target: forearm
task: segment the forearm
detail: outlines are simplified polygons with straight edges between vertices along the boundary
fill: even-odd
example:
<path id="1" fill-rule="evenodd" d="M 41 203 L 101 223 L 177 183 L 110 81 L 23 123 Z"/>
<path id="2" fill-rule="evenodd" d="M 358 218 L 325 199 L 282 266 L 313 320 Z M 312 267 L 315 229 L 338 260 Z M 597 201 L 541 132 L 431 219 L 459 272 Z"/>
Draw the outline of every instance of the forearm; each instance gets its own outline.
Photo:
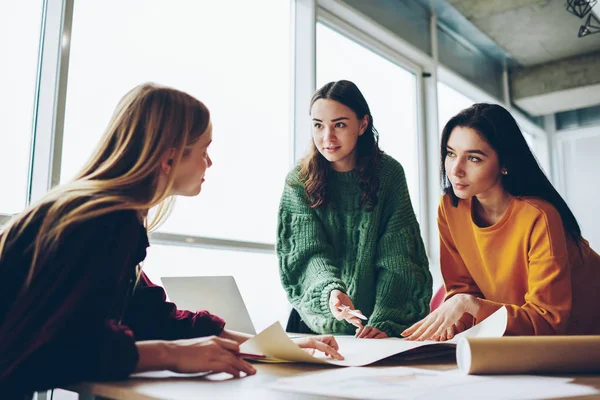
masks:
<path id="1" fill-rule="evenodd" d="M 569 312 L 569 310 L 560 306 L 548 307 L 541 307 L 535 304 L 527 303 L 522 306 L 501 303 L 483 299 L 479 299 L 481 305 L 476 316 L 477 323 L 486 318 L 501 307 L 506 307 L 508 312 L 508 320 L 505 335 L 548 335 L 563 334 L 566 330 Z"/>
<path id="2" fill-rule="evenodd" d="M 282 200 L 278 224 L 277 253 L 279 264 L 279 269 L 282 285 L 288 296 L 289 300 L 296 309 L 309 313 L 322 314 L 328 310 L 329 293 L 333 290 L 338 289 L 345 292 L 347 288 L 341 278 L 341 272 L 339 267 L 334 261 L 334 250 L 325 231 L 322 223 L 315 214 L 314 210 L 307 209 L 298 214 L 298 209 L 305 209 L 305 201 L 303 192 L 297 192 L 291 187 L 286 187 L 286 192 L 290 197 L 286 201 Z"/>
<path id="3" fill-rule="evenodd" d="M 171 370 L 173 365 L 172 364 L 168 342 L 160 340 L 153 340 L 151 341 L 144 341 L 136 342 L 136 346 L 138 351 L 139 357 L 135 370 L 135 372 L 139 372 L 163 370 Z"/>
<path id="4" fill-rule="evenodd" d="M 466 294 L 481 298 L 483 297 L 480 289 L 474 281 L 465 266 L 457 262 L 452 261 L 448 261 L 448 258 L 442 258 L 441 269 L 443 279 L 446 292 L 446 299 L 459 294 Z"/>
<path id="5" fill-rule="evenodd" d="M 226 329 L 222 329 L 224 330 L 218 335 L 223 338 L 232 340 L 240 344 L 244 343 L 244 342 L 253 337 L 252 335 L 245 333 Z"/>
<path id="6" fill-rule="evenodd" d="M 218 335 L 226 324 L 222 319 L 202 309 L 196 312 L 185 310 L 179 310 L 174 303 L 166 301 L 166 294 L 163 288 L 152 283 L 148 277 L 143 272 L 132 297 L 129 301 L 126 314 L 122 321 L 134 331 L 136 339 L 140 341 L 159 340 L 173 340 Z"/>

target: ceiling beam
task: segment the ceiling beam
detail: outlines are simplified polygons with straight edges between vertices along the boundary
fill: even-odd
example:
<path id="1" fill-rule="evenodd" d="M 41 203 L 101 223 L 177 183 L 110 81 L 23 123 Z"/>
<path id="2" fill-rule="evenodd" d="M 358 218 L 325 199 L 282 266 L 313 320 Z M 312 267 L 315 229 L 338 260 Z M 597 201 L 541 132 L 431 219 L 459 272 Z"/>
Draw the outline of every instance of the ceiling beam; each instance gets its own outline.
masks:
<path id="1" fill-rule="evenodd" d="M 561 111 L 591 106 L 600 103 L 600 91 L 598 87 L 600 83 L 600 52 L 593 53 L 525 68 L 516 68 L 511 71 L 511 91 L 513 102 L 534 115 L 548 114 L 557 110 Z"/>

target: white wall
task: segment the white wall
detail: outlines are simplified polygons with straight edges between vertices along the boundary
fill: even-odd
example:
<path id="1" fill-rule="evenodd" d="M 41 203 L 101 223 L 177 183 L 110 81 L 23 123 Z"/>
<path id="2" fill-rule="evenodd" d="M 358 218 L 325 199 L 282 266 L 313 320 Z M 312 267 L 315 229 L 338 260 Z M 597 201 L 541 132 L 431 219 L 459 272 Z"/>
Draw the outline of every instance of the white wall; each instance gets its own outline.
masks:
<path id="1" fill-rule="evenodd" d="M 556 145 L 555 164 L 557 171 L 558 187 L 579 222 L 583 236 L 587 239 L 594 250 L 600 251 L 600 126 L 590 127 L 556 132 Z"/>

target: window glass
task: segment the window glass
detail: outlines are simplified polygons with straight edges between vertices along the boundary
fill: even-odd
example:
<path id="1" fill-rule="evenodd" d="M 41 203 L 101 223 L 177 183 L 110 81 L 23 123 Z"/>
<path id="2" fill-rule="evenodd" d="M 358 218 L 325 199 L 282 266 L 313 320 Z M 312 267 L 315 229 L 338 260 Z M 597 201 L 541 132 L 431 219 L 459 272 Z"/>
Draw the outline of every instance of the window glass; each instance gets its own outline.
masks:
<path id="1" fill-rule="evenodd" d="M 446 124 L 450 119 L 461 111 L 473 105 L 475 101 L 462 94 L 449 86 L 441 82 L 438 82 L 438 113 L 440 134 Z"/>
<path id="2" fill-rule="evenodd" d="M 171 2 L 159 0 L 90 0 L 76 2 L 74 10 L 61 175 L 62 180 L 72 178 L 88 159 L 104 130 L 119 99 L 134 86 L 144 82 L 151 81 L 181 89 L 203 101 L 210 108 L 213 125 L 213 142 L 209 152 L 215 165 L 207 172 L 201 195 L 196 198 L 178 198 L 173 214 L 161 228 L 164 232 L 247 241 L 274 243 L 277 209 L 286 174 L 292 166 L 291 137 L 290 31 L 291 27 L 290 2 L 283 0 L 239 1 L 210 1 L 182 0 Z"/>
<path id="3" fill-rule="evenodd" d="M 317 88 L 329 82 L 345 79 L 354 82 L 367 100 L 373 117 L 374 125 L 380 135 L 380 148 L 401 163 L 404 168 L 413 207 L 418 218 L 419 215 L 419 185 L 418 144 L 416 79 L 415 75 L 380 55 L 371 51 L 345 36 L 320 23 L 317 26 Z"/>
<path id="4" fill-rule="evenodd" d="M 30 155 L 38 57 L 43 1 L 5 1 L 0 4 L 0 52 L 3 60 L 0 64 L 0 97 L 0 179 L 2 190 L 0 198 L 0 214 L 11 214 L 19 212 L 25 207 L 29 172 Z"/>

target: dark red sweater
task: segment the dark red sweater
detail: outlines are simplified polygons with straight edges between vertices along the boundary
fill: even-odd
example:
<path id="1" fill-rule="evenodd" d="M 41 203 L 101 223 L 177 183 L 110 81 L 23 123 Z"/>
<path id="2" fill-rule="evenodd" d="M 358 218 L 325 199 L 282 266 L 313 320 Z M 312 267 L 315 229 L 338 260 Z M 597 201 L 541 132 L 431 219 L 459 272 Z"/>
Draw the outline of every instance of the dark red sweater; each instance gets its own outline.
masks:
<path id="1" fill-rule="evenodd" d="M 136 266 L 145 258 L 148 239 L 145 229 L 133 211 L 118 211 L 79 224 L 66 233 L 56 251 L 39 264 L 28 291 L 21 291 L 32 258 L 32 245 L 40 223 L 39 218 L 35 219 L 18 238 L 10 238 L 6 250 L 0 259 L 0 274 L 3 280 L 0 295 L 0 399 L 6 395 L 41 390 L 88 380 L 95 381 L 124 379 L 134 370 L 139 357 L 134 341 L 157 339 L 171 340 L 220 334 L 224 327 L 224 321 L 206 311 L 194 312 L 177 310 L 175 304 L 167 302 L 164 290 L 153 284 L 143 273 L 136 285 Z"/>

